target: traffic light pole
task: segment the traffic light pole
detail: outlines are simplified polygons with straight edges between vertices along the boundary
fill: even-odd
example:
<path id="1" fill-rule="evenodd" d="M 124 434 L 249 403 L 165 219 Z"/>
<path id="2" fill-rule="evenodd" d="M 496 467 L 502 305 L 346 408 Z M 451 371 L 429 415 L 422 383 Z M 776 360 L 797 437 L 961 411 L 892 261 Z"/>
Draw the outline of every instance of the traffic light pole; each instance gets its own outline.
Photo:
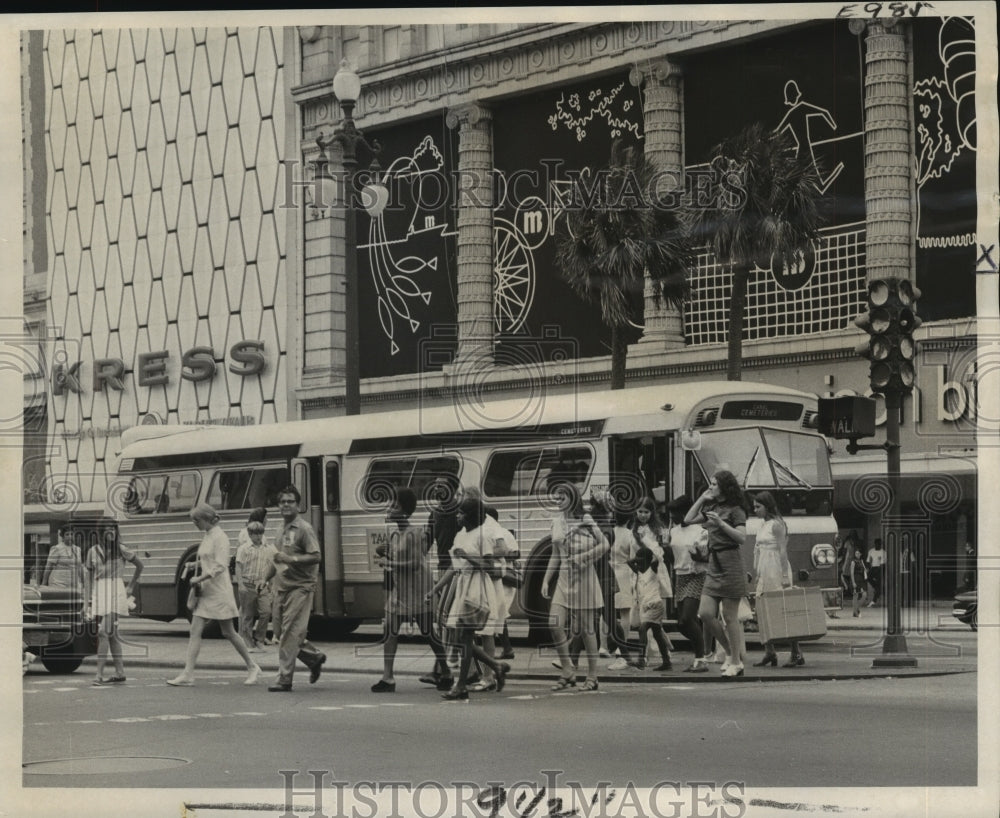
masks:
<path id="1" fill-rule="evenodd" d="M 900 485 L 901 461 L 899 420 L 903 402 L 903 392 L 897 389 L 887 389 L 884 394 L 886 406 L 886 425 L 887 479 L 891 498 L 886 529 L 887 572 L 886 595 L 887 619 L 882 655 L 873 659 L 873 667 L 917 667 L 917 659 L 909 654 L 906 639 L 901 620 L 902 594 L 901 555 L 901 540 L 899 528 L 900 508 Z"/>

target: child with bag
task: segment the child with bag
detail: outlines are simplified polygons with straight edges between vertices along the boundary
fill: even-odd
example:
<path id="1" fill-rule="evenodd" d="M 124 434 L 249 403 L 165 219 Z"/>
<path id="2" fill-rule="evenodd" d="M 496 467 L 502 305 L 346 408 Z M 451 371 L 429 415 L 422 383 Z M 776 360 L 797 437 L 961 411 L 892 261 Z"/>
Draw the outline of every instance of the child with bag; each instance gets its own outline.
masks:
<path id="1" fill-rule="evenodd" d="M 662 562 L 648 546 L 640 544 L 634 557 L 628 561 L 628 565 L 634 573 L 633 586 L 633 606 L 631 614 L 631 622 L 638 627 L 641 646 L 641 654 L 636 666 L 643 669 L 646 665 L 646 650 L 648 643 L 648 634 L 651 630 L 661 654 L 662 662 L 655 670 L 660 671 L 668 671 L 672 669 L 667 642 L 662 629 L 662 621 L 665 615 L 665 605 L 659 571 Z"/>

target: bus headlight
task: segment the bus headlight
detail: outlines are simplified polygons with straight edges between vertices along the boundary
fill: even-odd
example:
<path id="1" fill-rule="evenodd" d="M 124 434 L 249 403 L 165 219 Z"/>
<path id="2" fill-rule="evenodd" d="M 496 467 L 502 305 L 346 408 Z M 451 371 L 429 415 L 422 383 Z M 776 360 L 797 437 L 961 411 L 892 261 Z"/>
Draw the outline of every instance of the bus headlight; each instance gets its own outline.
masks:
<path id="1" fill-rule="evenodd" d="M 817 544 L 812 547 L 811 557 L 812 563 L 815 568 L 819 568 L 827 566 L 833 566 L 836 562 L 836 552 L 832 545 L 828 544 Z"/>

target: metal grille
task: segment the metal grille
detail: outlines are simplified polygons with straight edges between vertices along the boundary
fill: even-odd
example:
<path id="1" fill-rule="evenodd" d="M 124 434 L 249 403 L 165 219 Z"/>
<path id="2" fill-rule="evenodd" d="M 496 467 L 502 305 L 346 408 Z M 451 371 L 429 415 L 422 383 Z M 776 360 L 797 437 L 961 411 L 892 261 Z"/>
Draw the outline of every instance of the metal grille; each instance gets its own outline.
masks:
<path id="1" fill-rule="evenodd" d="M 754 268 L 748 282 L 743 341 L 812 334 L 844 329 L 865 307 L 865 232 L 863 224 L 838 227 L 822 236 L 817 244 L 815 270 L 809 281 L 798 290 L 786 290 L 779 286 L 769 270 Z M 689 346 L 727 342 L 732 275 L 708 250 L 702 250 L 697 257 L 697 267 L 691 282 L 693 294 L 684 311 L 685 336 Z"/>

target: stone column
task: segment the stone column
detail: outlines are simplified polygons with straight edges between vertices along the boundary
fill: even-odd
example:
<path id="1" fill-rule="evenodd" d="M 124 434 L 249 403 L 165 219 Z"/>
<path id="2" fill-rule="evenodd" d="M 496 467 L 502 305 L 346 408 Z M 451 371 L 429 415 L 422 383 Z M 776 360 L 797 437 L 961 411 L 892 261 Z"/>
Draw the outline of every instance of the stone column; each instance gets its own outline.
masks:
<path id="1" fill-rule="evenodd" d="M 866 263 L 868 280 L 892 277 L 910 280 L 914 279 L 913 232 L 916 193 L 912 161 L 911 109 L 913 102 L 905 25 L 871 20 L 866 29 L 866 68 L 864 85 L 865 145 Z M 860 26 L 851 26 L 855 33 L 860 33 Z"/>
<path id="2" fill-rule="evenodd" d="M 676 186 L 683 189 L 684 167 L 683 123 L 683 88 L 680 68 L 666 60 L 633 68 L 630 74 L 630 83 L 644 90 L 645 154 L 661 171 L 676 179 Z M 680 310 L 657 303 L 653 296 L 652 282 L 647 273 L 645 282 L 644 305 L 644 333 L 632 352 L 649 354 L 682 348 L 684 344 L 682 315 Z"/>
<path id="3" fill-rule="evenodd" d="M 493 263 L 492 190 L 491 177 L 493 165 L 492 142 L 492 115 L 489 109 L 475 102 L 449 110 L 446 119 L 449 128 L 459 128 L 458 171 L 456 176 L 458 212 L 457 264 L 458 268 L 458 349 L 456 359 L 458 365 L 474 361 L 479 365 L 493 362 L 494 321 L 493 314 Z"/>

